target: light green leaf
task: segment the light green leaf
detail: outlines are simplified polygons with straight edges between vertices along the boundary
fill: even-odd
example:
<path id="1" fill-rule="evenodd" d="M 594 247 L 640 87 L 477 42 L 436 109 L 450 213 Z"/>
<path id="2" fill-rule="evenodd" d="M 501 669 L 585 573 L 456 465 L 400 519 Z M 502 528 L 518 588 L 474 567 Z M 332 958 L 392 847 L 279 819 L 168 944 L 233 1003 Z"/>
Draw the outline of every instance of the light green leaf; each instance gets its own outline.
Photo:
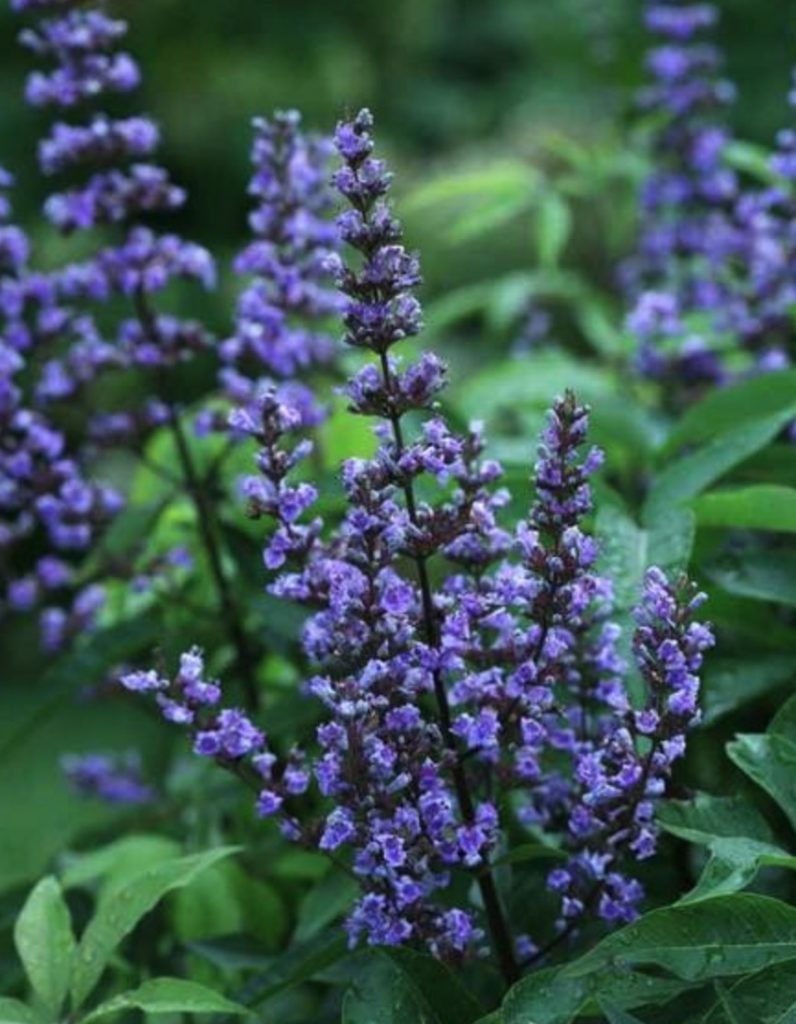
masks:
<path id="1" fill-rule="evenodd" d="M 236 852 L 236 847 L 224 847 L 163 862 L 146 869 L 130 879 L 115 892 L 114 899 L 103 903 L 97 910 L 82 936 L 78 947 L 72 981 L 72 996 L 75 1007 L 80 1006 L 99 980 L 119 943 L 130 933 L 142 917 L 147 913 L 169 892 L 187 884 L 210 866 Z"/>
<path id="2" fill-rule="evenodd" d="M 544 267 L 553 267 L 558 263 L 571 234 L 572 226 L 572 217 L 569 205 L 555 191 L 547 190 L 542 194 L 537 207 L 535 221 L 535 230 L 537 251 L 540 264 Z"/>
<path id="3" fill-rule="evenodd" d="M 101 1004 L 84 1018 L 81 1024 L 86 1024 L 119 1013 L 137 1009 L 147 1014 L 174 1014 L 178 1013 L 205 1014 L 250 1014 L 247 1008 L 198 983 L 178 978 L 165 977 L 148 980 L 134 990 L 120 994 Z"/>
<path id="4" fill-rule="evenodd" d="M 34 994 L 48 1013 L 57 1016 L 60 1011 L 69 988 L 75 949 L 75 943 L 69 911 L 62 894 L 60 886 L 54 877 L 48 876 L 40 881 L 26 900 L 14 927 L 14 942 Z"/>
<path id="5" fill-rule="evenodd" d="M 26 1004 L 16 999 L 5 997 L 0 997 L 0 1024 L 35 1024 L 38 1018 L 32 1009 Z"/>
<path id="6" fill-rule="evenodd" d="M 646 506 L 647 516 L 664 515 L 675 505 L 694 498 L 737 465 L 770 442 L 796 414 L 796 402 L 785 410 L 728 430 L 693 453 L 685 456 L 664 469 L 655 480 L 648 496 Z"/>
<path id="7" fill-rule="evenodd" d="M 714 492 L 703 496 L 693 504 L 698 523 L 704 526 L 767 530 L 791 533 L 796 532 L 796 489 L 784 486 L 760 484 L 737 489 Z"/>
<path id="8" fill-rule="evenodd" d="M 105 882 L 104 890 L 149 866 L 179 856 L 180 846 L 174 840 L 156 834 L 141 834 L 127 836 L 100 848 L 70 856 L 60 878 L 64 889 L 87 885 L 101 879 Z"/>

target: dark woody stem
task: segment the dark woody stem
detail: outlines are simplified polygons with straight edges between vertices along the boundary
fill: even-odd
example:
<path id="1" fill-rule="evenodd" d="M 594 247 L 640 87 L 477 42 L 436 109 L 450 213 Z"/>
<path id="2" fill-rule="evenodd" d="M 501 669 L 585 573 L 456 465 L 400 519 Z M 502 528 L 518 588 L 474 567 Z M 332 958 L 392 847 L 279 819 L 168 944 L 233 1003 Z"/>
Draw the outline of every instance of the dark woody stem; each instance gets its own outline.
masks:
<path id="1" fill-rule="evenodd" d="M 487 863 L 477 879 L 484 906 L 490 937 L 501 972 L 507 984 L 511 985 L 519 978 L 520 972 L 514 953 L 513 942 L 490 867 Z M 462 816 L 468 825 L 475 820 L 475 808 L 464 767 L 460 760 L 456 742 L 451 726 L 451 713 L 445 684 L 439 669 L 433 671 L 433 682 L 443 740 L 447 749 L 452 753 L 452 774 Z M 439 647 L 440 641 L 427 566 L 425 557 L 417 555 L 414 559 L 417 570 L 427 641 L 431 647 Z M 412 481 L 408 479 L 403 486 L 408 515 L 413 526 L 418 527 L 417 509 Z M 403 434 L 399 416 L 393 413 L 390 418 L 397 456 L 404 451 Z M 387 353 L 380 352 L 380 362 L 385 388 L 389 392 L 393 386 Z"/>
<path id="2" fill-rule="evenodd" d="M 246 705 L 250 711 L 256 711 L 261 703 L 256 674 L 256 657 L 243 627 L 241 613 L 234 598 L 229 581 L 224 570 L 221 551 L 217 536 L 218 525 L 212 504 L 209 500 L 204 483 L 195 465 L 188 442 L 173 403 L 167 401 L 169 427 L 174 438 L 184 483 L 195 509 L 201 537 L 210 568 L 222 618 L 236 653 L 237 667 L 244 690 Z M 156 343 L 159 337 L 156 319 L 143 291 L 139 290 L 135 293 L 135 306 L 138 317 L 145 331 Z"/>

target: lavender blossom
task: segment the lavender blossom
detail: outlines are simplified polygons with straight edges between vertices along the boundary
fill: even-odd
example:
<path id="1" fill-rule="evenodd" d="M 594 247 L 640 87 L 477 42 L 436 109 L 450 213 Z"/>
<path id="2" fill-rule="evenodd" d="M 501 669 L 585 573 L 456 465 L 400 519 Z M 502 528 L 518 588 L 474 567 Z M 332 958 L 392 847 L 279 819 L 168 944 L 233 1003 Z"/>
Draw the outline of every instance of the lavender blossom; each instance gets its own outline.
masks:
<path id="1" fill-rule="evenodd" d="M 646 6 L 646 27 L 661 41 L 648 54 L 647 67 L 653 82 L 640 95 L 641 108 L 659 118 L 663 125 L 654 132 L 652 147 L 654 167 L 643 187 L 641 239 L 636 257 L 623 269 L 632 310 L 627 323 L 639 341 L 639 362 L 642 372 L 653 377 L 680 380 L 689 385 L 722 380 L 724 372 L 720 358 L 711 349 L 711 339 L 690 328 L 688 314 L 704 311 L 711 315 L 726 309 L 729 300 L 720 271 L 737 243 L 730 216 L 739 181 L 724 159 L 730 138 L 721 118 L 721 110 L 734 100 L 733 86 L 719 76 L 720 56 L 716 47 L 699 39 L 700 34 L 713 27 L 718 17 L 715 6 L 705 3 L 694 4 L 649 0 Z M 652 312 L 665 302 L 669 308 L 664 318 Z"/>
<path id="2" fill-rule="evenodd" d="M 248 192 L 259 201 L 249 220 L 255 238 L 235 260 L 236 273 L 253 277 L 239 299 L 235 333 L 221 347 L 223 385 L 238 405 L 255 399 L 260 378 L 292 379 L 330 363 L 336 354 L 333 340 L 324 330 L 324 321 L 339 308 L 339 298 L 331 286 L 325 263 L 338 244 L 337 232 L 329 215 L 333 198 L 327 182 L 331 147 L 326 140 L 301 132 L 300 116 L 295 112 L 276 113 L 271 120 L 256 118 L 252 160 L 255 170 Z"/>
<path id="3" fill-rule="evenodd" d="M 488 933 L 505 979 L 517 977 L 515 949 L 537 949 L 526 934 L 515 947 L 489 863 L 501 836 L 501 799 L 511 796 L 526 824 L 564 835 L 568 864 L 549 880 L 569 922 L 592 910 L 607 920 L 620 919 L 641 892 L 618 861 L 647 854 L 649 809 L 682 745 L 682 733 L 695 720 L 696 672 L 711 635 L 688 618 L 697 605 L 689 594 L 687 608 L 658 571 L 650 573 L 634 649 L 658 719 L 633 713 L 624 684 L 626 668 L 617 652 L 618 628 L 610 619 L 611 584 L 594 572 L 598 546 L 582 527 L 591 507 L 590 478 L 603 461 L 598 449 L 584 449 L 589 413 L 570 392 L 554 403 L 535 470 L 536 498 L 527 520 L 510 533 L 499 520 L 511 496 L 500 484 L 501 467 L 488 457 L 479 424 L 460 436 L 451 429 L 435 403 L 445 383 L 445 366 L 432 354 L 404 363 L 394 346 L 420 331 L 422 316 L 414 290 L 420 279 L 419 260 L 403 247 L 401 227 L 387 202 L 391 176 L 373 155 L 372 118 L 365 111 L 338 126 L 335 140 L 343 162 L 333 181 L 351 207 L 338 218 L 339 233 L 359 255 L 350 265 L 337 255 L 329 260 L 343 295 L 344 342 L 372 357 L 343 386 L 352 414 L 374 418 L 379 447 L 372 459 L 347 459 L 341 470 L 346 509 L 339 524 L 326 526 L 314 512 L 317 489 L 293 475 L 309 452 L 301 409 L 273 385 L 261 394 L 257 415 L 249 407 L 233 415 L 232 428 L 258 440 L 257 475 L 244 484 L 252 516 L 268 516 L 277 524 L 263 555 L 274 595 L 309 608 L 301 639 L 313 673 L 304 687 L 325 711 L 314 748 L 278 754 L 248 715 L 224 706 L 218 684 L 206 681 L 199 652 L 188 652 L 173 681 L 151 670 L 127 674 L 126 689 L 152 694 L 167 719 L 188 729 L 197 755 L 211 757 L 255 790 L 259 815 L 276 818 L 286 836 L 349 863 L 362 888 L 345 925 L 352 943 L 420 944 L 449 961 L 468 955 Z M 655 790 L 639 798 L 639 775 L 609 798 L 594 762 L 613 772 L 610 753 L 628 735 L 617 773 L 644 760 L 646 737 L 660 738 L 649 763 Z M 462 875 L 476 881 L 484 909 L 448 906 L 443 893 Z M 604 875 L 596 907 L 583 898 L 575 865 L 587 864 Z M 313 781 L 323 800 L 322 816 L 308 815 L 304 795 Z"/>
<path id="4" fill-rule="evenodd" d="M 140 761 L 136 754 L 114 755 L 91 753 L 80 755 L 67 755 L 62 759 L 61 766 L 65 776 L 71 787 L 82 796 L 93 797 L 111 804 L 137 805 L 151 803 L 155 798 L 154 790 L 142 781 Z"/>

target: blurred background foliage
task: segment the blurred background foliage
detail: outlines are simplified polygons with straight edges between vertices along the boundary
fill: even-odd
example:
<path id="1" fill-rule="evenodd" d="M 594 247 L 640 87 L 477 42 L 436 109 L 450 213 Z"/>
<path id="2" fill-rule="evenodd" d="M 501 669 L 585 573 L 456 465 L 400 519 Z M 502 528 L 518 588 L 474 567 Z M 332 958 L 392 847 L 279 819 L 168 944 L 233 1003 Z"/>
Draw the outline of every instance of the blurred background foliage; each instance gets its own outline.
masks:
<path id="1" fill-rule="evenodd" d="M 117 7 L 133 21 L 130 45 L 145 67 L 143 106 L 161 120 L 165 137 L 164 160 L 191 192 L 182 228 L 218 251 L 235 248 L 245 231 L 249 120 L 277 108 L 298 107 L 312 126 L 325 131 L 346 110 L 369 104 L 378 118 L 380 136 L 389 149 L 403 190 L 452 163 L 484 163 L 499 153 L 536 161 L 552 135 L 605 146 L 614 142 L 632 110 L 632 92 L 642 79 L 643 42 L 639 0 L 404 0 L 389 5 L 364 0 L 210 0 L 156 0 Z M 768 5 L 765 17 L 759 0 L 722 0 L 722 41 L 728 53 L 728 71 L 739 87 L 736 123 L 742 136 L 767 142 L 786 116 L 785 95 L 796 43 L 784 22 L 788 4 Z M 3 3 L 0 13 L 0 158 L 21 176 L 20 212 L 33 213 L 45 188 L 34 169 L 34 148 L 43 120 L 18 101 L 29 60 L 15 43 L 17 20 Z M 432 283 L 443 275 L 444 253 L 425 245 L 425 263 Z M 457 273 L 465 273 L 468 263 L 457 260 Z M 519 238 L 515 262 L 523 261 Z"/>

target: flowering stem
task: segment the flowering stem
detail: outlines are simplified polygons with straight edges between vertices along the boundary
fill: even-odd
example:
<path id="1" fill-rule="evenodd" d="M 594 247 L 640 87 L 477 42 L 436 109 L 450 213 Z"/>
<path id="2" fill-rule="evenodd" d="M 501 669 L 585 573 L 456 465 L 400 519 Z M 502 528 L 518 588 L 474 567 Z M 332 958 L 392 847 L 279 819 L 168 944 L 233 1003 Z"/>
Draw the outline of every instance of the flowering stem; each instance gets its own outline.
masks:
<path id="1" fill-rule="evenodd" d="M 256 658 L 241 623 L 240 614 L 224 570 L 220 548 L 216 538 L 215 519 L 201 479 L 193 460 L 188 442 L 173 403 L 167 402 L 169 424 L 175 443 L 185 485 L 195 508 L 202 542 L 205 549 L 223 620 L 236 653 L 237 666 L 243 686 L 247 706 L 249 710 L 258 710 L 260 699 L 255 670 Z M 136 311 L 143 328 L 155 341 L 158 337 L 157 323 L 143 292 L 139 290 L 135 294 Z"/>
<path id="2" fill-rule="evenodd" d="M 513 984 L 521 975 L 514 953 L 512 938 L 501 904 L 490 866 L 486 862 L 483 872 L 478 874 L 477 881 L 482 898 L 492 945 L 502 974 L 507 985 Z M 465 822 L 470 825 L 475 819 L 475 808 L 464 768 L 461 762 L 451 727 L 451 714 L 446 688 L 439 669 L 435 669 L 432 675 L 443 738 L 446 747 L 452 754 L 452 773 L 458 801 Z M 431 647 L 439 647 L 439 637 L 430 582 L 425 557 L 418 555 L 413 558 L 417 569 L 427 641 Z M 419 526 L 412 480 L 408 479 L 403 486 L 408 516 L 413 526 Z M 403 434 L 399 416 L 393 413 L 390 418 L 397 454 L 400 458 L 404 448 Z M 380 363 L 386 391 L 390 392 L 392 386 L 389 362 L 386 352 L 381 352 Z"/>

